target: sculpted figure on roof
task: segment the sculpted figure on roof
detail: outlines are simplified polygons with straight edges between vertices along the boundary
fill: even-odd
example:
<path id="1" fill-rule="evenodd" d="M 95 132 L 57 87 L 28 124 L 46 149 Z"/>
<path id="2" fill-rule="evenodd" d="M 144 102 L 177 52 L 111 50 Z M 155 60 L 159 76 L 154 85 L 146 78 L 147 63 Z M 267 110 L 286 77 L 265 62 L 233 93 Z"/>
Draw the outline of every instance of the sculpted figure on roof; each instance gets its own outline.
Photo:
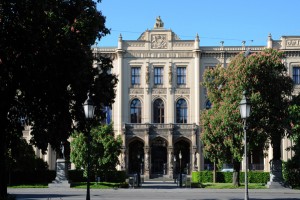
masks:
<path id="1" fill-rule="evenodd" d="M 156 19 L 156 24 L 155 22 L 154 28 L 163 28 L 164 26 L 164 24 L 159 15 Z"/>

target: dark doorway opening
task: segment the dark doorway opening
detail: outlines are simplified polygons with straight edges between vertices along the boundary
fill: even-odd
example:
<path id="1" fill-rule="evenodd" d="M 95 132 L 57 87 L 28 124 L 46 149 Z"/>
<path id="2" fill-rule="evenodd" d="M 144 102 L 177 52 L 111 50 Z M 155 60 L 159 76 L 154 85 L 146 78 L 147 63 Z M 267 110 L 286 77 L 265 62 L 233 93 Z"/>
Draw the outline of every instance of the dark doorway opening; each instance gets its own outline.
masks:
<path id="1" fill-rule="evenodd" d="M 174 155 L 175 159 L 174 174 L 178 174 L 180 171 L 185 174 L 190 174 L 191 170 L 190 155 L 190 143 L 184 140 L 179 140 L 181 141 L 176 142 L 174 146 Z M 181 160 L 179 155 L 181 152 Z"/>
<path id="2" fill-rule="evenodd" d="M 140 173 L 143 167 L 144 153 L 144 146 L 143 142 L 139 141 L 140 140 L 135 140 L 129 144 L 129 160 L 128 165 L 129 165 L 128 169 L 128 173 L 131 174 L 135 174 Z"/>
<path id="3" fill-rule="evenodd" d="M 161 138 L 158 138 L 152 141 L 151 150 L 151 177 L 154 177 L 160 175 L 166 174 L 167 162 L 167 144 L 165 140 Z"/>

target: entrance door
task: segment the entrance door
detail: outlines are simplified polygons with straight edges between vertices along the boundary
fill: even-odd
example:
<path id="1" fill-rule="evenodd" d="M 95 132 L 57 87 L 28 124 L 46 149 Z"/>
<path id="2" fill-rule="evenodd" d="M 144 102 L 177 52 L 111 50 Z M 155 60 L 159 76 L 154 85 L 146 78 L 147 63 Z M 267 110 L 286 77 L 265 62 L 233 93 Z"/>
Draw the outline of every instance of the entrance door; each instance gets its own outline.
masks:
<path id="1" fill-rule="evenodd" d="M 162 175 L 166 173 L 167 157 L 167 153 L 166 142 L 162 139 L 157 139 L 152 142 L 151 151 L 151 174 L 154 175 L 158 175 L 158 174 Z"/>

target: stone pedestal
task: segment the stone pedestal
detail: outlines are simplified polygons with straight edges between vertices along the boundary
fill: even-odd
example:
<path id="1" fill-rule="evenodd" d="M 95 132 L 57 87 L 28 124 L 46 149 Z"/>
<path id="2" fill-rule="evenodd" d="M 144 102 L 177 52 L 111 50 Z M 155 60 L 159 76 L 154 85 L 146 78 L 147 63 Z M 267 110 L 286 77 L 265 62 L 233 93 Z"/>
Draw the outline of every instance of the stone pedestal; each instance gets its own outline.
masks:
<path id="1" fill-rule="evenodd" d="M 52 183 L 48 184 L 49 188 L 58 187 L 66 187 L 70 188 L 70 184 L 68 180 L 68 166 L 69 162 L 64 159 L 57 159 L 56 164 L 56 177 L 54 181 Z"/>
<path id="2" fill-rule="evenodd" d="M 267 187 L 271 189 L 278 188 L 284 188 L 285 186 L 284 181 L 282 175 L 282 161 L 280 160 L 271 160 L 270 163 L 270 180 L 267 184 Z"/>

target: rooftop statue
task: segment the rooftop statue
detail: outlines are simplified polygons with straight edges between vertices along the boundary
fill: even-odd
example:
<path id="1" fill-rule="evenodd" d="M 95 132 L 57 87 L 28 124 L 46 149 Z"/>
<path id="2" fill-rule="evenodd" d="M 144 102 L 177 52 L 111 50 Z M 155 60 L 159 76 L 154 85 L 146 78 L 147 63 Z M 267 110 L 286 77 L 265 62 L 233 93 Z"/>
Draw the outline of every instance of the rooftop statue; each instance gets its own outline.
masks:
<path id="1" fill-rule="evenodd" d="M 163 28 L 164 26 L 164 24 L 159 15 L 156 19 L 156 24 L 155 22 L 154 28 Z"/>

